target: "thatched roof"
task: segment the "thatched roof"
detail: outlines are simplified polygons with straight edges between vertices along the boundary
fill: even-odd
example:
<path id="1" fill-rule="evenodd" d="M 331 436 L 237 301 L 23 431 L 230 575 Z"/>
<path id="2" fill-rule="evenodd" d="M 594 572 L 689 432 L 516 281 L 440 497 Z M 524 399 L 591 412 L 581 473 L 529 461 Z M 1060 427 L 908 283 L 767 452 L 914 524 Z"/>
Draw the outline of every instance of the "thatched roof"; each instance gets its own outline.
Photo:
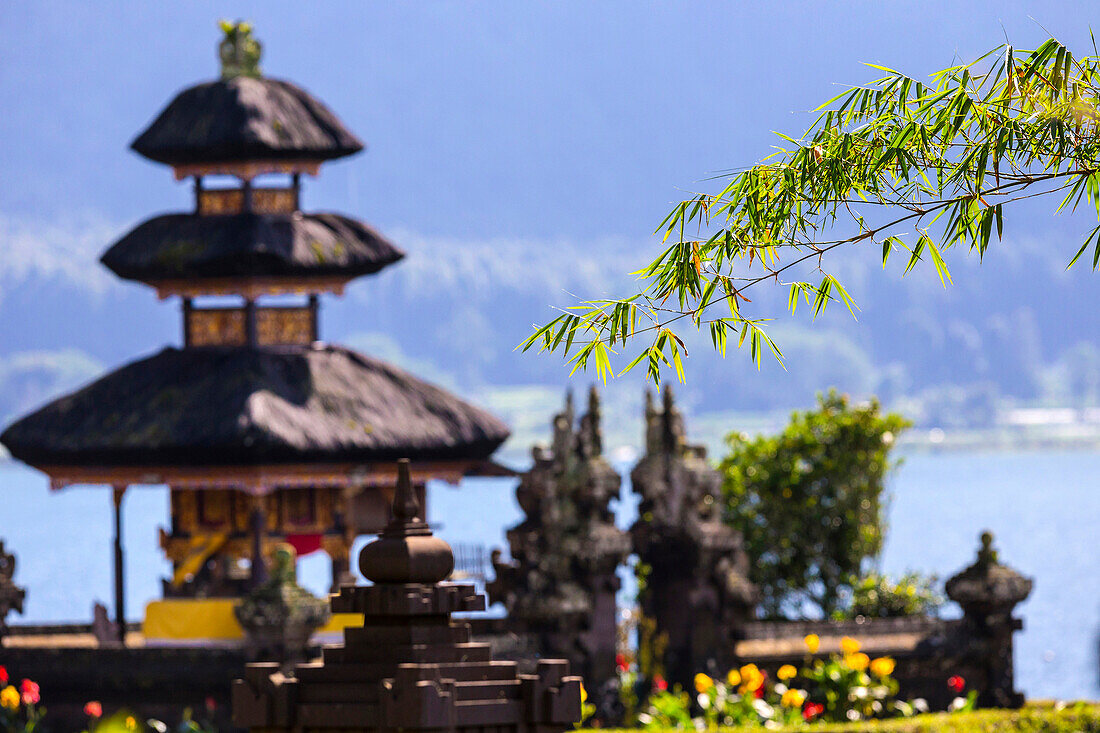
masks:
<path id="1" fill-rule="evenodd" d="M 31 465 L 101 467 L 227 465 L 389 461 L 404 457 L 417 461 L 485 459 L 509 436 L 508 428 L 496 417 L 393 366 L 339 346 L 318 344 L 311 347 L 165 349 L 153 356 L 128 365 L 12 424 L 0 437 L 13 456 Z"/>
<path id="2" fill-rule="evenodd" d="M 307 92 L 291 83 L 274 79 L 240 76 L 190 87 L 178 94 L 145 131 L 130 146 L 138 153 L 153 160 L 172 165 L 231 162 L 261 159 L 329 160 L 356 153 L 363 148 L 363 143 L 345 127 L 331 111 Z"/>
<path id="3" fill-rule="evenodd" d="M 178 278 L 203 278 L 245 276 L 316 276 L 345 275 L 351 277 L 373 273 L 402 258 L 404 253 L 366 224 L 337 214 L 243 214 L 208 216 L 173 214 L 158 216 L 139 225 L 107 250 L 100 261 L 120 277 L 146 282 Z"/>

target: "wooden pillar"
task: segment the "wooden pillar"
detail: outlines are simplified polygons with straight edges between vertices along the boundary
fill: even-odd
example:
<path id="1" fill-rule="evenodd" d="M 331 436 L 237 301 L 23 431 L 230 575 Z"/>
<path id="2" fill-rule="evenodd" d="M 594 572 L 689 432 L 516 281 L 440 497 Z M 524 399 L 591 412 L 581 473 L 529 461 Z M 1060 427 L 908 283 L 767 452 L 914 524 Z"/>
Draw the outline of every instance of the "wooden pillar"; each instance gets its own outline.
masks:
<path id="1" fill-rule="evenodd" d="M 195 214 L 201 214 L 201 200 L 203 189 L 203 177 L 197 174 L 194 178 L 195 208 Z"/>
<path id="2" fill-rule="evenodd" d="M 251 179 L 242 179 L 242 189 L 243 197 L 242 208 L 244 213 L 251 213 L 253 210 L 253 200 L 252 195 L 253 189 Z"/>
<path id="3" fill-rule="evenodd" d="M 264 496 L 253 496 L 250 517 L 250 528 L 252 535 L 252 555 L 250 571 L 251 573 L 250 582 L 253 588 L 257 587 L 265 580 L 267 575 L 263 551 L 263 539 L 266 532 L 266 517 L 264 509 Z"/>
<path id="4" fill-rule="evenodd" d="M 255 299 L 246 297 L 244 310 L 245 314 L 245 323 L 246 343 L 248 347 L 255 347 L 258 343 L 257 316 L 257 309 Z"/>
<path id="5" fill-rule="evenodd" d="M 114 529 L 114 584 L 115 610 L 118 638 L 119 643 L 125 645 L 126 628 L 125 607 L 124 564 L 124 556 L 122 542 L 122 524 L 121 505 L 127 487 L 123 485 L 113 487 Z"/>
<path id="6" fill-rule="evenodd" d="M 183 337 L 184 348 L 189 348 L 192 344 L 190 327 L 190 323 L 193 309 L 193 302 L 191 297 L 184 297 L 182 301 L 183 323 L 184 330 Z"/>
<path id="7" fill-rule="evenodd" d="M 296 172 L 292 174 L 292 186 L 294 193 L 294 211 L 300 211 L 300 173 Z"/>
<path id="8" fill-rule="evenodd" d="M 309 306 L 311 322 L 311 331 L 312 341 L 319 341 L 319 297 L 315 292 L 309 295 Z"/>

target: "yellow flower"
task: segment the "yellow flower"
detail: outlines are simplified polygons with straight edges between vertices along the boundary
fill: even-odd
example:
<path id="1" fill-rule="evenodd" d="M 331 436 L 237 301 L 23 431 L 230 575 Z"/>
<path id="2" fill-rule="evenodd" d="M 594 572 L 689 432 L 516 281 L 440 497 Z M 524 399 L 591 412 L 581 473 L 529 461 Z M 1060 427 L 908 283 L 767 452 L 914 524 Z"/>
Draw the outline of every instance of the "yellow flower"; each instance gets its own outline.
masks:
<path id="1" fill-rule="evenodd" d="M 845 655 L 852 655 L 858 653 L 861 647 L 860 643 L 856 640 L 850 637 L 844 636 L 841 641 L 841 648 Z"/>
<path id="2" fill-rule="evenodd" d="M 0 691 L 0 705 L 10 711 L 14 711 L 18 709 L 20 704 L 20 695 L 17 689 L 13 686 L 9 685 Z"/>
<path id="3" fill-rule="evenodd" d="M 127 730 L 135 730 L 137 726 L 137 722 L 133 716 L 128 716 L 125 720 L 124 724 Z"/>
<path id="4" fill-rule="evenodd" d="M 582 704 L 586 702 L 588 698 L 588 695 L 585 687 L 582 682 L 580 685 L 580 696 Z"/>
<path id="5" fill-rule="evenodd" d="M 749 664 L 742 667 L 739 672 L 742 682 L 738 692 L 743 695 L 750 692 L 754 692 L 760 688 L 764 682 L 764 675 L 755 664 Z"/>
<path id="6" fill-rule="evenodd" d="M 694 676 L 694 685 L 697 692 L 701 694 L 708 691 L 714 687 L 714 680 L 704 673 L 699 673 Z"/>
<path id="7" fill-rule="evenodd" d="M 800 708 L 806 699 L 806 694 L 803 690 L 791 689 L 785 692 L 781 698 L 781 705 L 790 708 Z"/>
<path id="8" fill-rule="evenodd" d="M 846 654 L 844 659 L 847 666 L 857 671 L 865 671 L 871 662 L 867 654 L 860 652 L 850 654 Z"/>
<path id="9" fill-rule="evenodd" d="M 785 681 L 789 680 L 797 676 L 797 670 L 793 665 L 785 664 L 778 669 L 777 676 L 780 680 Z"/>
<path id="10" fill-rule="evenodd" d="M 820 637 L 816 634 L 809 634 L 804 638 L 804 642 L 810 654 L 815 654 L 818 652 L 820 645 Z"/>
<path id="11" fill-rule="evenodd" d="M 741 677 L 739 673 L 736 669 L 732 669 L 728 672 L 727 679 L 727 684 L 732 688 L 737 687 L 741 682 Z"/>
<path id="12" fill-rule="evenodd" d="M 889 657 L 882 657 L 871 660 L 870 667 L 873 674 L 880 677 L 886 677 L 892 674 L 895 668 L 895 660 Z"/>

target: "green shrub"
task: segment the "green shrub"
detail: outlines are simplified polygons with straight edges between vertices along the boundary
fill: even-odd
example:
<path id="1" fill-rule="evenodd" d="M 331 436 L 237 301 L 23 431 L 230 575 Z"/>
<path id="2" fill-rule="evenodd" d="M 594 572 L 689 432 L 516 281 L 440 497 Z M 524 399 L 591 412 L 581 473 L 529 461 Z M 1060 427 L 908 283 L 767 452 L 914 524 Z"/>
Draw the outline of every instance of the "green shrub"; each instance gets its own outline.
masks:
<path id="1" fill-rule="evenodd" d="M 870 573 L 860 579 L 852 582 L 850 603 L 843 611 L 833 615 L 838 618 L 870 617 L 874 618 L 933 615 L 945 601 L 935 589 L 937 579 L 933 576 L 923 576 L 917 573 L 909 573 L 900 577 L 896 581 L 884 575 Z"/>
<path id="2" fill-rule="evenodd" d="M 851 405 L 847 397 L 834 391 L 819 396 L 817 409 L 793 413 L 790 424 L 779 435 L 748 438 L 735 433 L 727 436 L 728 454 L 721 462 L 727 522 L 743 534 L 748 555 L 753 560 L 749 576 L 761 592 L 761 607 L 766 617 L 802 614 L 815 605 L 826 618 L 841 610 L 852 578 L 862 576 L 865 562 L 880 552 L 885 532 L 883 504 L 884 477 L 895 464 L 889 457 L 897 437 L 909 424 L 900 414 L 882 414 L 877 400 L 864 405 Z"/>

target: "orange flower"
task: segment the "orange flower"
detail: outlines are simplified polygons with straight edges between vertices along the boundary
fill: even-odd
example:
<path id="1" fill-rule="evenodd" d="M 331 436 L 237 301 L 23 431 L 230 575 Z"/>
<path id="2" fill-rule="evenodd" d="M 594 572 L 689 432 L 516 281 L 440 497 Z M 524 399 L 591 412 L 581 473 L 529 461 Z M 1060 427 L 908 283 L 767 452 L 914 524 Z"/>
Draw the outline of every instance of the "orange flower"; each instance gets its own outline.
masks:
<path id="1" fill-rule="evenodd" d="M 860 652 L 855 652 L 857 653 L 848 654 L 844 657 L 845 662 L 850 668 L 861 672 L 866 670 L 870 664 L 870 660 L 867 654 Z"/>
<path id="2" fill-rule="evenodd" d="M 895 660 L 889 657 L 882 657 L 871 660 L 870 667 L 873 674 L 880 677 L 886 677 L 892 674 L 895 668 Z"/>
<path id="3" fill-rule="evenodd" d="M 708 692 L 708 691 L 716 686 L 712 678 L 703 673 L 697 673 L 693 680 L 696 691 L 701 694 Z"/>
<path id="4" fill-rule="evenodd" d="M 815 654 L 818 652 L 820 645 L 820 637 L 816 634 L 809 634 L 804 638 L 804 642 L 810 654 Z"/>
<path id="5" fill-rule="evenodd" d="M 18 690 L 13 686 L 9 685 L 0 691 L 0 706 L 10 711 L 14 712 L 19 708 L 20 702 L 20 696 Z"/>
<path id="6" fill-rule="evenodd" d="M 739 672 L 742 682 L 738 692 L 743 695 L 747 693 L 754 693 L 761 689 L 764 683 L 765 677 L 764 673 L 754 664 L 748 664 L 740 668 Z"/>
<path id="7" fill-rule="evenodd" d="M 797 676 L 797 669 L 792 665 L 786 664 L 777 669 L 777 675 L 778 679 L 785 682 L 786 681 L 792 679 Z"/>
<path id="8" fill-rule="evenodd" d="M 780 701 L 782 706 L 793 708 L 800 708 L 805 700 L 806 698 L 806 694 L 803 690 L 790 689 L 783 694 Z"/>
<path id="9" fill-rule="evenodd" d="M 102 717 L 103 712 L 101 703 L 97 701 L 90 701 L 84 705 L 83 712 L 88 716 L 94 718 L 98 718 Z"/>
<path id="10" fill-rule="evenodd" d="M 845 655 L 853 655 L 860 651 L 861 646 L 860 642 L 853 638 L 846 636 L 841 639 L 841 646 L 842 650 Z"/>

